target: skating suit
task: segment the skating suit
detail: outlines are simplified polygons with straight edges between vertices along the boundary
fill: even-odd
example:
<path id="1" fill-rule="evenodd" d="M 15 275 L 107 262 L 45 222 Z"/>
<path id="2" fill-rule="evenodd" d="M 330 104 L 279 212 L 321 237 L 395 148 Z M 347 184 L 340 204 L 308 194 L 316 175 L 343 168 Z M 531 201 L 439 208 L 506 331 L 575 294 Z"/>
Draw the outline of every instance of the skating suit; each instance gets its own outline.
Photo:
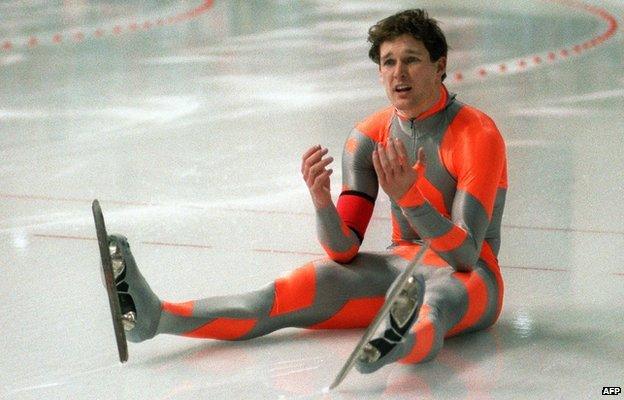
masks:
<path id="1" fill-rule="evenodd" d="M 486 328 L 496 321 L 502 309 L 503 285 L 497 258 L 500 245 L 500 229 L 507 187 L 506 157 L 504 141 L 493 121 L 482 112 L 458 101 L 442 85 L 439 102 L 413 120 L 405 118 L 393 107 L 382 109 L 357 124 L 346 140 L 342 160 L 343 189 L 336 204 L 317 210 L 316 218 L 319 241 L 329 257 L 308 263 L 258 290 L 243 294 L 209 298 L 181 303 L 162 302 L 162 312 L 157 332 L 226 340 L 242 340 L 260 336 L 284 327 L 298 327 L 314 329 L 366 328 L 384 302 L 384 297 L 391 284 L 426 239 L 431 245 L 424 258 L 424 265 L 417 270 L 425 279 L 424 303 L 407 339 L 408 349 L 400 362 L 415 363 L 432 359 L 441 348 L 445 337 Z M 426 162 L 415 183 L 401 199 L 391 201 L 392 236 L 391 245 L 387 250 L 378 252 L 359 252 L 380 189 L 372 160 L 372 153 L 377 143 L 383 143 L 389 138 L 399 138 L 407 149 L 410 165 L 415 165 L 419 147 L 424 149 Z"/>

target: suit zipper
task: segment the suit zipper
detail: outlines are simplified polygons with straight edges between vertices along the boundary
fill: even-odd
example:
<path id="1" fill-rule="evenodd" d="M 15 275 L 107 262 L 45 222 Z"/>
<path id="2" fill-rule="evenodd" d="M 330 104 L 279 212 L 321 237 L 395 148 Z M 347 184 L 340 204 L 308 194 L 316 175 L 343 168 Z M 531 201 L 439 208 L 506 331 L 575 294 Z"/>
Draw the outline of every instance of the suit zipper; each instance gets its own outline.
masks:
<path id="1" fill-rule="evenodd" d="M 413 143 L 413 159 L 415 160 L 414 163 L 418 161 L 417 158 L 418 150 L 417 152 L 416 143 L 417 139 L 415 129 L 414 119 L 412 119 L 410 120 L 411 124 L 411 127 Z"/>

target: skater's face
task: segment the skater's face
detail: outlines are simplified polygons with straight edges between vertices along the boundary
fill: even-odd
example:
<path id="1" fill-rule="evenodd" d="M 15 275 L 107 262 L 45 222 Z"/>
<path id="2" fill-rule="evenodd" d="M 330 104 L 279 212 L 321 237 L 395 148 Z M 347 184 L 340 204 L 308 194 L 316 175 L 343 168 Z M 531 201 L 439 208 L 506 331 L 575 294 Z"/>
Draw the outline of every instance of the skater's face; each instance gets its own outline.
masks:
<path id="1" fill-rule="evenodd" d="M 429 53 L 423 43 L 410 35 L 404 34 L 392 40 L 383 42 L 380 46 L 380 58 L 379 71 L 380 79 L 388 97 L 394 107 L 412 119 L 433 105 L 438 98 L 443 75 L 446 68 L 446 57 L 441 57 L 435 61 L 431 61 Z"/>

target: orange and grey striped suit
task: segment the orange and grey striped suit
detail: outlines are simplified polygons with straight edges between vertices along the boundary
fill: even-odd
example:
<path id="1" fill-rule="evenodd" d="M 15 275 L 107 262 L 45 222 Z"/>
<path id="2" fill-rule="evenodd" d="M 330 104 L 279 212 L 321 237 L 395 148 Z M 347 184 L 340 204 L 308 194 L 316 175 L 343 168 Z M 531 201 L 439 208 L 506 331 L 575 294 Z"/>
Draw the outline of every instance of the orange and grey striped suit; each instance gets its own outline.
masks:
<path id="1" fill-rule="evenodd" d="M 501 311 L 503 295 L 503 283 L 497 259 L 500 242 L 500 228 L 507 184 L 505 145 L 493 121 L 483 113 L 458 101 L 442 86 L 439 102 L 415 119 L 405 119 L 392 107 L 381 110 L 358 124 L 349 135 L 343 151 L 343 190 L 336 205 L 317 210 L 318 237 L 329 258 L 311 262 L 259 290 L 245 294 L 217 297 L 177 304 L 163 302 L 157 332 L 216 339 L 239 340 L 253 338 L 284 327 L 299 327 L 315 329 L 357 328 L 368 326 L 383 303 L 385 294 L 397 275 L 419 248 L 423 239 L 430 240 L 431 245 L 419 270 L 426 282 L 424 302 L 417 320 L 410 332 L 401 362 L 416 363 L 433 358 L 441 348 L 445 337 L 486 328 L 496 321 Z M 385 252 L 359 252 L 379 189 L 372 161 L 372 152 L 378 142 L 385 142 L 389 137 L 401 139 L 407 150 L 411 165 L 416 163 L 418 148 L 423 147 L 426 155 L 426 165 L 415 184 L 400 200 L 391 202 L 392 224 L 392 245 Z"/>

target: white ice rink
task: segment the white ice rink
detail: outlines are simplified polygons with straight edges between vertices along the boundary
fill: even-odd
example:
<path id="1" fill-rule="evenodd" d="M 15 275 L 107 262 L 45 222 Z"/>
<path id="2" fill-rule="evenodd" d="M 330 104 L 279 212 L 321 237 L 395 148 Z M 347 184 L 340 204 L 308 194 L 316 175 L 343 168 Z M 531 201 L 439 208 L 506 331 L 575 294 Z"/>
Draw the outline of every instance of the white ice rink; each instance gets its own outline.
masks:
<path id="1" fill-rule="evenodd" d="M 624 386 L 624 77 L 623 2 L 615 0 L 437 1 L 183 1 L 0 1 L 0 399 L 600 399 L 603 386 Z M 311 145 L 322 144 L 338 159 L 346 136 L 356 122 L 387 103 L 375 66 L 367 57 L 367 27 L 396 11 L 420 5 L 441 21 L 451 48 L 447 86 L 460 100 L 478 107 L 493 117 L 507 142 L 510 185 L 503 225 L 500 261 L 506 286 L 503 312 L 497 324 L 487 331 L 448 339 L 437 360 L 418 366 L 391 365 L 367 377 L 353 371 L 336 391 L 323 394 L 364 331 L 314 331 L 287 329 L 247 342 L 222 342 L 162 336 L 130 348 L 130 362 L 119 364 L 106 295 L 100 281 L 100 262 L 90 206 L 92 199 L 100 199 L 109 231 L 127 234 L 143 274 L 163 300 L 181 301 L 254 289 L 324 253 L 316 239 L 313 208 L 299 170 L 300 155 Z M 381 195 L 362 249 L 379 250 L 390 244 L 389 202 Z M 342 185 L 337 161 L 332 186 L 336 197 Z"/>

